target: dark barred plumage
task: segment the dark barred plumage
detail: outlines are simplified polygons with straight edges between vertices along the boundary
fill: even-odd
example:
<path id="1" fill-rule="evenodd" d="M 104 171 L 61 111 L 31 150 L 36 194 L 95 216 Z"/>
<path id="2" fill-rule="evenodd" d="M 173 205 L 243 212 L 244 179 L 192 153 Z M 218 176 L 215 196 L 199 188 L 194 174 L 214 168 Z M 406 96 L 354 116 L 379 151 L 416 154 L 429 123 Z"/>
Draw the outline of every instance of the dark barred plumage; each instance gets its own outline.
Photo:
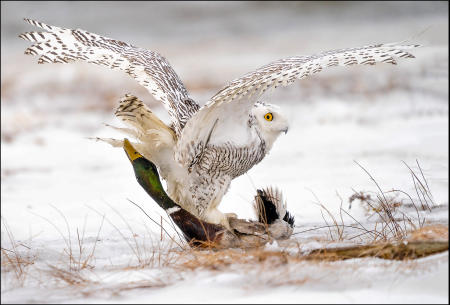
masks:
<path id="1" fill-rule="evenodd" d="M 180 135 L 182 129 L 191 116 L 199 110 L 199 105 L 190 98 L 183 84 L 167 60 L 158 53 L 137 47 L 127 43 L 95 34 L 79 29 L 73 30 L 51 26 L 29 19 L 23 19 L 27 22 L 50 32 L 32 32 L 24 33 L 18 36 L 29 41 L 38 42 L 26 50 L 24 54 L 41 55 L 37 63 L 65 63 L 75 60 L 81 60 L 115 69 L 123 70 L 138 81 L 142 85 L 158 100 L 162 101 L 171 116 L 176 135 Z"/>
<path id="2" fill-rule="evenodd" d="M 231 180 L 245 173 L 256 164 L 260 162 L 266 154 L 265 144 L 263 141 L 258 144 L 253 144 L 243 147 L 236 147 L 231 143 L 226 143 L 220 146 L 212 145 L 207 145 L 200 153 L 197 161 L 195 165 L 195 172 L 191 174 L 196 175 L 195 183 L 191 185 L 192 193 L 196 193 L 196 209 L 200 211 L 206 210 L 211 200 L 216 194 L 216 188 L 220 189 L 224 187 L 228 189 Z"/>
<path id="3" fill-rule="evenodd" d="M 254 165 L 260 162 L 264 157 L 266 153 L 264 142 L 256 143 L 250 143 L 250 145 L 242 147 L 235 147 L 232 143 L 228 142 L 220 146 L 214 145 L 208 145 L 201 153 L 198 164 L 198 169 L 201 174 L 208 174 L 211 178 L 218 177 L 218 175 L 229 175 L 232 179 L 245 173 Z"/>

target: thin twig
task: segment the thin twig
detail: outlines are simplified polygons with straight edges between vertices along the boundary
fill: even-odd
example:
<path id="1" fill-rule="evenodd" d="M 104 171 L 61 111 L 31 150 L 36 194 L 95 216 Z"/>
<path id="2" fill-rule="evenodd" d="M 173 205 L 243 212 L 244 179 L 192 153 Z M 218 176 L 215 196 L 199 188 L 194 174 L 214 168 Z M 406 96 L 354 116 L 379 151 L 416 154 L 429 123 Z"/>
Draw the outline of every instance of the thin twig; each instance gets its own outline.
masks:
<path id="1" fill-rule="evenodd" d="M 144 209 L 137 204 L 131 200 L 127 198 L 128 202 L 129 201 L 140 209 L 149 219 L 157 225 L 160 226 L 158 222 L 154 220 L 146 213 Z M 162 228 L 165 233 L 180 247 L 182 248 L 182 246 L 173 239 L 167 231 L 163 228 Z"/>
<path id="2" fill-rule="evenodd" d="M 426 179 L 423 172 L 421 167 L 417 159 L 416 158 L 416 162 L 421 173 L 423 179 L 427 187 L 428 193 L 429 194 L 431 198 L 430 198 L 433 204 L 435 204 L 434 201 L 434 199 L 432 195 L 431 191 L 429 187 Z"/>

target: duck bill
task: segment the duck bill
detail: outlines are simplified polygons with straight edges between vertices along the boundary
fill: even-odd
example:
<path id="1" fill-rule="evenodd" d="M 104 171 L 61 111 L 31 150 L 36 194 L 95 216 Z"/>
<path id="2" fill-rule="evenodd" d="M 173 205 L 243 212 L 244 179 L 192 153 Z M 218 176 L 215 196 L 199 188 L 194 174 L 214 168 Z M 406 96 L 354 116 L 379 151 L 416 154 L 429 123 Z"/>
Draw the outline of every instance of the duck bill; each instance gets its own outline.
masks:
<path id="1" fill-rule="evenodd" d="M 123 141 L 123 147 L 129 160 L 133 163 L 133 161 L 139 158 L 143 158 L 143 156 L 138 152 L 135 149 L 131 144 L 128 139 L 125 138 Z"/>

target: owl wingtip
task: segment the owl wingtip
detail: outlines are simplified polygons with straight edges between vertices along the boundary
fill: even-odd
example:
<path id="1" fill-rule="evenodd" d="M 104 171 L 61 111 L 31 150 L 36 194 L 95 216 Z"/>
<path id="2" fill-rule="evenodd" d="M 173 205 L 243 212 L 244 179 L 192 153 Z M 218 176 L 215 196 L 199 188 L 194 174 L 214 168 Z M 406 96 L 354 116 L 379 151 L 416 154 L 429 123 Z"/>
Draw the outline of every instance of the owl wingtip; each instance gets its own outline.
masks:
<path id="1" fill-rule="evenodd" d="M 34 24 L 36 21 L 32 19 L 24 17 L 23 20 L 28 23 L 34 25 Z"/>

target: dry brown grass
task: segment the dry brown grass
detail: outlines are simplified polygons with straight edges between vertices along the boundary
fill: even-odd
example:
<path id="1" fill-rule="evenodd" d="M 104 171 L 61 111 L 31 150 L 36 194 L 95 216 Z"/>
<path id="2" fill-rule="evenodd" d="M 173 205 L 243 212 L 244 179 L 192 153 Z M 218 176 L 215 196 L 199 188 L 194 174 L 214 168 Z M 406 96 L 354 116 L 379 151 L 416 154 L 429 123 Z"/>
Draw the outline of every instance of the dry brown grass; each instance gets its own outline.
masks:
<path id="1" fill-rule="evenodd" d="M 216 270 L 216 271 L 225 270 L 232 266 L 240 268 L 240 269 L 261 267 L 264 265 L 274 266 L 287 264 L 296 261 L 300 261 L 299 256 L 290 254 L 283 251 L 269 251 L 262 248 L 246 249 L 226 249 L 218 251 L 200 250 L 192 250 L 184 253 L 183 258 L 176 267 L 180 269 L 197 270 L 197 269 Z"/>
<path id="2" fill-rule="evenodd" d="M 374 216 L 379 218 L 373 223 L 368 222 L 364 225 L 349 213 L 342 208 L 343 201 L 341 196 L 337 193 L 341 201 L 339 212 L 339 218 L 333 215 L 311 190 L 321 211 L 325 224 L 326 225 L 296 232 L 295 235 L 317 230 L 328 229 L 328 241 L 335 242 L 350 241 L 358 237 L 361 244 L 372 245 L 380 243 L 397 243 L 405 241 L 430 241 L 433 237 L 437 241 L 442 240 L 443 235 L 448 237 L 448 226 L 442 225 L 426 225 L 426 218 L 424 213 L 438 207 L 435 203 L 428 184 L 419 162 L 416 159 L 417 173 L 407 164 L 403 162 L 410 172 L 417 199 L 413 199 L 411 195 L 404 191 L 396 189 L 384 192 L 372 175 L 363 167 L 359 163 L 355 162 L 369 177 L 377 187 L 377 192 L 354 191 L 354 194 L 349 197 L 349 210 L 356 201 L 366 210 L 367 222 Z M 344 213 L 353 220 L 354 224 L 345 224 L 343 218 Z M 403 211 L 412 208 L 415 213 L 408 214 Z M 319 242 L 326 243 L 324 239 L 320 237 Z M 351 232 L 344 232 L 347 228 Z M 355 230 L 361 232 L 355 234 Z M 407 198 L 398 199 L 402 196 Z"/>
<path id="3" fill-rule="evenodd" d="M 93 245 L 88 250 L 85 244 L 85 233 L 86 219 L 85 217 L 82 231 L 81 236 L 78 227 L 76 230 L 76 246 L 73 246 L 73 234 L 70 229 L 70 226 L 67 219 L 63 213 L 57 208 L 55 206 L 51 205 L 54 210 L 62 217 L 66 226 L 67 235 L 65 235 L 59 227 L 53 222 L 49 219 L 43 216 L 33 213 L 31 213 L 43 219 L 53 226 L 62 238 L 66 246 L 63 250 L 63 255 L 68 261 L 68 267 L 69 271 L 79 271 L 88 268 L 93 268 L 94 266 L 90 264 L 94 259 L 94 256 L 97 244 L 105 218 L 104 214 L 100 223 L 98 231 Z"/>
<path id="4" fill-rule="evenodd" d="M 60 210 L 55 208 L 66 224 L 66 232 L 44 217 L 59 232 L 65 243 L 63 251 L 65 259 L 61 264 L 49 263 L 46 268 L 34 269 L 45 274 L 60 287 L 72 287 L 85 296 L 102 295 L 117 295 L 122 292 L 137 289 L 161 288 L 183 279 L 183 274 L 200 270 L 219 272 L 231 272 L 261 274 L 261 278 L 252 279 L 256 283 L 273 286 L 282 285 L 302 285 L 309 281 L 308 277 L 296 277 L 291 270 L 301 270 L 306 264 L 317 263 L 324 264 L 351 258 L 373 257 L 406 260 L 448 250 L 448 226 L 439 224 L 425 225 L 425 219 L 418 213 L 430 210 L 434 204 L 430 190 L 423 174 L 412 173 L 418 195 L 421 195 L 419 205 L 409 196 L 410 204 L 398 199 L 399 194 L 407 194 L 398 190 L 383 192 L 373 177 L 364 169 L 379 189 L 378 193 L 355 192 L 349 199 L 351 205 L 356 199 L 367 208 L 368 216 L 378 215 L 381 220 L 373 229 L 369 229 L 342 208 L 343 199 L 337 194 L 341 201 L 339 216 L 334 216 L 316 196 L 316 204 L 321 208 L 325 226 L 295 233 L 297 234 L 313 230 L 328 229 L 328 236 L 316 237 L 323 246 L 319 249 L 308 252 L 303 251 L 299 242 L 293 239 L 286 241 L 286 247 L 273 250 L 263 247 L 248 249 L 232 249 L 214 250 L 210 247 L 196 247 L 183 241 L 179 235 L 167 233 L 167 226 L 177 230 L 171 222 L 162 217 L 158 222 L 146 214 L 150 220 L 160 227 L 160 237 L 155 239 L 155 234 L 146 226 L 148 236 L 142 233 L 138 235 L 134 229 L 118 211 L 113 210 L 123 221 L 127 229 L 121 229 L 103 214 L 91 208 L 102 217 L 95 241 L 89 248 L 86 244 L 85 231 L 86 219 L 82 229 L 72 233 L 67 220 Z M 136 261 L 127 264 L 113 265 L 101 269 L 108 272 L 122 272 L 137 270 L 166 268 L 168 277 L 164 280 L 158 278 L 105 285 L 100 279 L 95 281 L 95 251 L 105 219 L 116 230 L 131 250 Z M 35 258 L 26 256 L 17 250 L 18 245 L 4 220 L 2 221 L 13 249 L 2 248 L 2 273 L 13 273 L 16 280 L 22 287 L 29 273 L 28 266 L 34 263 Z M 327 247 L 328 242 L 347 242 L 362 236 L 370 236 L 362 243 L 341 248 Z M 406 204 L 415 207 L 418 219 L 413 219 L 399 211 Z M 344 213 L 356 222 L 349 225 L 344 223 Z M 400 213 L 403 217 L 396 217 Z"/>
<path id="5" fill-rule="evenodd" d="M 14 274 L 13 279 L 19 287 L 23 286 L 27 277 L 29 272 L 28 267 L 34 264 L 37 257 L 32 253 L 29 247 L 17 242 L 6 221 L 3 217 L 1 217 L 2 223 L 8 238 L 10 245 L 11 249 L 3 248 L 4 241 L 2 237 L 1 256 L 1 269 L 2 275 L 6 273 L 11 272 Z M 26 249 L 25 253 L 19 250 L 18 247 L 23 247 Z"/>
<path id="6" fill-rule="evenodd" d="M 408 237 L 408 241 L 444 241 L 449 239 L 448 230 L 448 226 L 440 224 L 434 224 L 430 225 L 427 225 L 418 229 L 414 230 L 410 232 Z"/>
<path id="7" fill-rule="evenodd" d="M 167 276 L 163 278 L 152 278 L 140 280 L 131 280 L 127 282 L 111 283 L 105 283 L 100 280 L 92 280 L 89 275 L 78 271 L 72 271 L 49 265 L 47 269 L 40 271 L 46 274 L 58 288 L 69 289 L 67 292 L 74 295 L 80 295 L 83 297 L 88 297 L 107 298 L 120 296 L 122 292 L 126 292 L 132 290 L 143 289 L 162 288 L 173 283 L 176 280 L 180 278 L 175 275 Z M 113 274 L 116 270 L 112 270 Z M 127 271 L 125 269 L 120 271 Z"/>
<path id="8" fill-rule="evenodd" d="M 170 266 L 176 263 L 178 259 L 178 251 L 189 248 L 189 245 L 183 241 L 178 234 L 179 240 L 176 239 L 177 231 L 173 223 L 170 223 L 161 216 L 161 222 L 159 223 L 152 218 L 138 205 L 131 201 L 129 201 L 140 208 L 148 218 L 161 228 L 159 241 L 152 239 L 153 235 L 145 224 L 147 235 L 144 234 L 140 240 L 139 236 L 133 229 L 129 222 L 116 210 L 110 206 L 110 207 L 122 220 L 128 229 L 128 233 L 124 232 L 115 224 L 103 215 L 104 218 L 118 233 L 129 247 L 136 259 L 137 263 L 126 266 L 119 266 L 118 269 L 127 270 Z M 170 235 L 164 227 L 164 221 L 172 227 L 176 233 L 175 235 Z M 170 243 L 161 243 L 167 238 Z M 90 209 L 101 215 L 98 211 L 90 207 Z"/>
<path id="9" fill-rule="evenodd" d="M 383 191 L 377 182 L 367 170 L 355 161 L 358 166 L 364 170 L 377 187 L 376 200 L 371 198 L 371 196 L 361 192 L 353 194 L 350 198 L 350 204 L 352 199 L 357 198 L 361 200 L 362 204 L 366 206 L 367 211 L 377 215 L 382 220 L 377 228 L 377 222 L 375 229 L 379 234 L 376 234 L 384 241 L 403 241 L 407 239 L 410 232 L 417 230 L 423 227 L 426 219 L 420 215 L 419 210 L 425 211 L 426 210 L 431 211 L 431 207 L 435 206 L 434 200 L 431 193 L 429 186 L 418 160 L 416 160 L 417 167 L 420 173 L 420 177 L 406 162 L 402 161 L 409 170 L 412 178 L 413 183 L 420 205 L 417 206 L 415 200 L 407 192 L 400 190 Z M 398 194 L 406 195 L 410 201 L 409 205 L 415 209 L 416 214 L 416 218 L 410 217 L 399 208 L 405 205 L 403 200 L 398 199 Z M 402 217 L 395 217 L 396 214 L 400 214 Z"/>
<path id="10" fill-rule="evenodd" d="M 333 262 L 356 258 L 373 257 L 381 258 L 389 260 L 408 260 L 426 256 L 442 252 L 448 250 L 448 241 L 438 241 L 434 240 L 428 241 L 420 239 L 406 243 L 384 243 L 380 242 L 363 245 L 356 245 L 343 247 L 321 248 L 305 253 L 299 249 L 295 251 L 278 250 L 276 251 L 264 249 L 263 247 L 250 249 L 228 249 L 217 251 L 202 251 L 194 250 L 180 254 L 183 258 L 180 261 L 174 268 L 184 270 L 189 270 L 234 271 L 257 270 L 265 271 L 274 270 L 283 266 L 288 266 L 294 268 L 310 261 L 319 262 Z"/>
<path id="11" fill-rule="evenodd" d="M 140 235 L 135 233 L 130 224 L 126 223 L 130 232 L 122 231 L 103 215 L 94 241 L 87 245 L 85 232 L 86 217 L 82 229 L 77 228 L 75 234 L 71 231 L 67 219 L 63 213 L 55 207 L 54 208 L 64 220 L 66 227 L 66 232 L 45 217 L 35 214 L 50 223 L 63 239 L 65 246 L 62 250 L 62 260 L 57 259 L 45 261 L 41 260 L 39 266 L 34 266 L 33 270 L 29 270 L 28 266 L 35 263 L 36 258 L 25 254 L 17 249 L 21 244 L 16 241 L 6 222 L 2 217 L 2 223 L 9 239 L 12 249 L 1 247 L 2 259 L 2 276 L 8 280 L 8 285 L 2 287 L 2 291 L 23 287 L 26 279 L 32 275 L 35 284 L 44 287 L 70 288 L 84 296 L 105 295 L 116 295 L 123 291 L 147 288 L 161 288 L 172 282 L 170 278 L 165 281 L 158 279 L 152 279 L 137 281 L 132 281 L 119 284 L 104 284 L 95 272 L 95 252 L 104 221 L 110 222 L 118 231 L 132 251 L 136 258 L 136 263 L 130 262 L 126 264 L 105 266 L 104 270 L 111 274 L 136 270 L 177 266 L 178 261 L 182 256 L 182 251 L 169 239 L 167 243 L 165 235 L 161 235 L 162 240 L 154 241 L 150 238 L 150 244 L 144 233 Z M 11 283 L 11 273 L 16 281 Z M 151 235 L 147 227 L 147 234 Z M 29 248 L 27 253 L 34 249 Z M 175 273 L 172 278 L 177 278 Z"/>
<path id="12" fill-rule="evenodd" d="M 72 270 L 68 269 L 68 270 L 51 265 L 48 265 L 48 269 L 44 270 L 52 278 L 64 283 L 69 286 L 86 287 L 95 283 L 80 273 L 79 270 Z"/>

